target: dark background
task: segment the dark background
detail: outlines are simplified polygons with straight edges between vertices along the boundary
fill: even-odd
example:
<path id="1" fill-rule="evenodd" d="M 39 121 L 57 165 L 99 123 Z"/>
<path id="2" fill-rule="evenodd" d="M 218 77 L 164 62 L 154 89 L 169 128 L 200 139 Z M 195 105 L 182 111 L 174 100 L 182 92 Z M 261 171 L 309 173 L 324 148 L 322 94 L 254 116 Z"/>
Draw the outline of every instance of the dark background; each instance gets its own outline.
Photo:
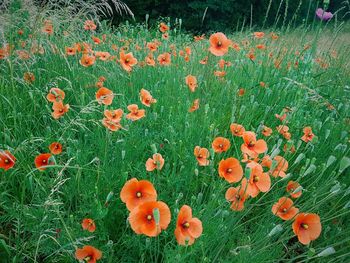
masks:
<path id="1" fill-rule="evenodd" d="M 315 11 L 317 7 L 324 7 L 322 0 L 225 0 L 130 0 L 124 0 L 135 16 L 136 22 L 144 22 L 146 14 L 149 14 L 151 23 L 160 17 L 170 17 L 173 21 L 177 18 L 182 18 L 182 27 L 190 31 L 199 32 L 204 32 L 210 30 L 221 30 L 223 31 L 241 28 L 243 24 L 246 26 L 254 25 L 259 27 L 264 26 L 266 27 L 275 25 L 280 26 L 290 24 L 295 26 L 301 24 L 307 20 L 313 20 L 315 16 Z M 342 8 L 337 14 L 337 19 L 342 20 L 350 16 L 345 13 L 350 10 L 348 4 L 342 0 L 331 0 L 327 11 L 335 12 Z M 118 23 L 123 20 L 115 15 L 114 23 Z M 271 1 L 269 13 L 266 18 L 266 14 Z M 207 7 L 207 11 L 202 24 L 202 19 Z M 251 8 L 252 10 L 252 20 L 251 17 Z"/>

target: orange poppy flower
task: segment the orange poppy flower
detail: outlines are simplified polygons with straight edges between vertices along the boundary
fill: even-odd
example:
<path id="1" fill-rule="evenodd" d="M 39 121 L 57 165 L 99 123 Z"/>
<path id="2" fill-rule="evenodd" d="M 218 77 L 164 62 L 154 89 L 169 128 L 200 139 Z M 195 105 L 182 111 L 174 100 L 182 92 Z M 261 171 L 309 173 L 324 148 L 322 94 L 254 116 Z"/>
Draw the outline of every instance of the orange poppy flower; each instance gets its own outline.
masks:
<path id="1" fill-rule="evenodd" d="M 287 115 L 285 112 L 284 114 L 280 115 L 279 114 L 275 114 L 275 117 L 281 121 L 284 121 L 286 119 Z"/>
<path id="2" fill-rule="evenodd" d="M 230 144 L 231 145 L 229 140 L 223 137 L 216 137 L 212 143 L 212 147 L 214 150 L 214 152 L 219 153 L 225 152 L 230 148 Z"/>
<path id="3" fill-rule="evenodd" d="M 127 71 L 127 72 L 131 72 L 132 71 L 132 67 L 136 65 L 138 61 L 137 60 L 133 55 L 131 52 L 126 54 L 122 51 L 121 53 L 120 51 L 120 63 L 123 69 Z"/>
<path id="4" fill-rule="evenodd" d="M 272 160 L 271 160 L 269 155 L 265 155 L 262 159 L 261 161 L 261 165 L 264 167 L 266 167 L 270 168 L 272 164 Z"/>
<path id="5" fill-rule="evenodd" d="M 245 128 L 241 125 L 236 123 L 232 123 L 230 126 L 230 129 L 233 135 L 235 136 L 242 137 L 244 132 L 245 132 Z"/>
<path id="6" fill-rule="evenodd" d="M 253 161 L 247 164 L 247 165 L 251 170 L 250 176 L 247 187 L 247 194 L 251 196 L 251 197 L 255 197 L 261 192 L 266 192 L 270 190 L 271 184 L 270 176 L 266 173 L 263 172 L 263 169 L 261 165 Z"/>
<path id="7" fill-rule="evenodd" d="M 114 95 L 112 91 L 107 88 L 103 87 L 96 92 L 96 100 L 97 100 L 99 104 L 110 105 L 112 104 L 114 97 Z"/>
<path id="8" fill-rule="evenodd" d="M 67 56 L 71 56 L 75 55 L 77 50 L 76 49 L 75 47 L 65 47 L 65 53 Z"/>
<path id="9" fill-rule="evenodd" d="M 75 253 L 75 257 L 79 260 L 88 263 L 96 263 L 97 260 L 101 259 L 102 255 L 102 252 L 92 246 L 87 246 L 89 245 L 85 246 L 81 249 L 78 248 Z"/>
<path id="10" fill-rule="evenodd" d="M 254 33 L 254 37 L 259 39 L 264 37 L 265 33 L 263 32 L 254 32 L 253 35 Z"/>
<path id="11" fill-rule="evenodd" d="M 90 232 L 94 232 L 96 230 L 96 226 L 94 220 L 88 218 L 84 218 L 86 219 L 83 219 L 82 223 L 81 223 L 83 230 L 86 230 Z"/>
<path id="12" fill-rule="evenodd" d="M 160 234 L 161 230 L 165 230 L 168 226 L 171 219 L 171 215 L 169 207 L 163 202 L 159 201 L 148 201 L 150 202 L 145 202 L 141 204 L 131 211 L 129 218 L 130 225 L 136 234 L 143 234 L 150 237 L 154 237 Z"/>
<path id="13" fill-rule="evenodd" d="M 143 109 L 139 109 L 137 104 L 132 104 L 127 107 L 127 108 L 130 112 L 131 113 L 127 114 L 126 118 L 131 120 L 134 121 L 138 120 L 144 117 L 145 117 L 145 110 Z"/>
<path id="14" fill-rule="evenodd" d="M 110 59 L 111 56 L 109 52 L 103 52 L 99 51 L 101 52 L 95 52 L 95 56 L 102 61 L 106 61 Z"/>
<path id="15" fill-rule="evenodd" d="M 163 166 L 165 161 L 164 160 L 161 154 L 157 153 L 155 154 L 153 154 L 153 158 L 149 158 L 146 162 L 145 166 L 147 171 L 152 171 L 156 169 L 159 170 L 161 170 Z"/>
<path id="16" fill-rule="evenodd" d="M 209 165 L 209 160 L 206 159 L 208 159 L 210 155 L 208 149 L 199 147 L 200 146 L 196 146 L 194 149 L 194 154 L 197 160 L 199 165 L 201 166 L 205 166 Z"/>
<path id="17" fill-rule="evenodd" d="M 312 131 L 311 127 L 305 127 L 303 130 L 304 135 L 302 136 L 301 140 L 302 140 L 307 143 L 308 142 L 312 141 L 312 140 L 314 137 L 314 135 Z"/>
<path id="18" fill-rule="evenodd" d="M 169 34 L 167 32 L 162 34 L 162 39 L 167 40 L 169 39 Z"/>
<path id="19" fill-rule="evenodd" d="M 265 141 L 261 139 L 260 140 L 256 140 L 256 136 L 254 132 L 248 131 L 246 132 L 244 132 L 243 135 L 244 144 L 242 144 L 241 149 L 242 152 L 245 153 L 251 157 L 254 158 L 258 157 L 258 155 L 267 151 L 267 145 Z"/>
<path id="20" fill-rule="evenodd" d="M 64 90 L 63 92 L 61 89 L 57 88 L 51 88 L 48 95 L 47 94 L 47 99 L 48 101 L 53 103 L 58 102 L 64 100 L 65 96 Z"/>
<path id="21" fill-rule="evenodd" d="M 170 53 L 166 53 L 168 52 L 161 54 L 160 54 L 157 59 L 159 64 L 165 66 L 170 65 L 171 63 L 171 57 Z"/>
<path id="22" fill-rule="evenodd" d="M 295 198 L 299 198 L 302 194 L 302 188 L 298 182 L 293 181 L 289 181 L 287 185 L 286 190 L 290 195 L 291 197 L 295 199 Z"/>
<path id="23" fill-rule="evenodd" d="M 121 121 L 123 115 L 123 111 L 122 109 L 119 109 L 115 110 L 105 110 L 104 112 L 104 116 L 109 120 L 117 123 Z"/>
<path id="24" fill-rule="evenodd" d="M 226 75 L 226 71 L 214 71 L 214 75 L 218 77 L 224 77 Z"/>
<path id="25" fill-rule="evenodd" d="M 129 211 L 133 210 L 136 207 L 144 202 L 155 201 L 157 200 L 157 193 L 152 183 L 146 180 L 141 180 L 139 181 L 135 178 L 133 178 L 128 181 L 125 184 L 122 189 L 120 193 L 120 197 L 121 199 L 126 205 Z"/>
<path id="26" fill-rule="evenodd" d="M 283 148 L 283 151 L 287 153 L 289 152 L 291 153 L 295 153 L 296 150 L 294 145 L 288 145 L 288 143 L 286 143 Z"/>
<path id="27" fill-rule="evenodd" d="M 231 43 L 223 33 L 219 32 L 218 33 L 212 34 L 209 39 L 210 45 L 209 51 L 214 55 L 217 56 L 221 56 L 225 55 L 228 51 L 229 47 Z"/>
<path id="28" fill-rule="evenodd" d="M 275 203 L 272 207 L 272 213 L 277 216 L 281 218 L 283 220 L 289 220 L 293 218 L 299 211 L 299 209 L 293 206 L 293 202 L 290 198 L 284 197 L 283 197 L 279 199 L 277 203 Z"/>
<path id="29" fill-rule="evenodd" d="M 245 90 L 246 89 L 242 88 L 238 90 L 238 96 L 243 96 L 245 94 Z"/>
<path id="30" fill-rule="evenodd" d="M 195 99 L 192 104 L 190 108 L 189 107 L 189 112 L 193 112 L 199 109 L 199 104 L 200 100 L 199 99 Z"/>
<path id="31" fill-rule="evenodd" d="M 62 100 L 57 102 L 54 102 L 52 107 L 53 111 L 52 114 L 51 114 L 54 119 L 58 119 L 61 118 L 64 114 L 68 112 L 70 108 L 69 104 L 63 104 Z"/>
<path id="32" fill-rule="evenodd" d="M 267 137 L 271 136 L 272 133 L 272 129 L 264 125 L 262 130 L 262 134 Z"/>
<path id="33" fill-rule="evenodd" d="M 162 33 L 164 33 L 169 30 L 169 28 L 166 24 L 162 22 L 161 24 L 160 22 L 159 29 Z"/>
<path id="34" fill-rule="evenodd" d="M 86 20 L 84 23 L 84 28 L 85 30 L 89 30 L 93 31 L 96 30 L 97 27 L 95 23 L 93 22 L 95 21 L 90 20 Z"/>
<path id="35" fill-rule="evenodd" d="M 218 169 L 219 175 L 220 177 L 224 178 L 227 182 L 232 183 L 239 182 L 242 178 L 243 174 L 243 170 L 241 166 L 239 161 L 235 158 L 231 157 L 231 158 L 224 159 L 220 161 Z"/>
<path id="36" fill-rule="evenodd" d="M 28 83 L 33 83 L 35 81 L 35 77 L 33 73 L 29 72 L 25 72 L 23 76 L 24 81 Z"/>
<path id="37" fill-rule="evenodd" d="M 0 150 L 0 168 L 4 169 L 6 171 L 13 167 L 15 165 L 16 159 L 11 153 L 7 150 L 4 151 Z"/>
<path id="38" fill-rule="evenodd" d="M 94 43 L 98 45 L 99 44 L 102 42 L 101 39 L 100 39 L 97 37 L 92 36 L 92 39 Z"/>
<path id="39" fill-rule="evenodd" d="M 43 154 L 39 154 L 35 159 L 35 165 L 38 170 L 43 171 L 48 167 L 46 166 L 53 165 L 54 163 L 51 159 L 52 155 L 49 153 L 45 153 Z"/>
<path id="40" fill-rule="evenodd" d="M 85 54 L 81 57 L 80 62 L 80 64 L 85 67 L 87 67 L 92 66 L 95 62 L 95 56 L 92 56 Z"/>
<path id="41" fill-rule="evenodd" d="M 153 104 L 157 102 L 157 100 L 153 98 L 149 91 L 148 91 L 145 89 L 141 89 L 140 94 L 140 99 L 142 104 L 148 107 L 150 107 L 152 103 Z"/>
<path id="42" fill-rule="evenodd" d="M 225 196 L 226 200 L 230 202 L 231 204 L 230 208 L 235 211 L 240 211 L 244 209 L 244 204 L 246 200 L 249 196 L 246 192 L 246 181 L 245 177 L 242 181 L 242 182 L 241 186 L 235 187 L 231 187 L 226 191 Z"/>
<path id="43" fill-rule="evenodd" d="M 274 158 L 274 162 L 271 163 L 274 164 L 271 168 L 273 168 L 268 172 L 270 172 L 272 176 L 276 177 L 278 176 L 283 178 L 286 176 L 286 172 L 288 168 L 288 161 L 284 158 L 281 156 L 277 156 Z"/>
<path id="44" fill-rule="evenodd" d="M 196 239 L 200 237 L 203 231 L 202 222 L 197 218 L 193 218 L 192 215 L 192 208 L 186 205 L 183 205 L 180 210 L 178 214 L 175 232 L 174 233 L 177 241 L 179 245 L 192 245 Z"/>
<path id="45" fill-rule="evenodd" d="M 257 47 L 255 48 L 262 50 L 266 49 L 266 46 L 263 44 L 259 44 L 255 46 Z"/>
<path id="46" fill-rule="evenodd" d="M 200 60 L 200 64 L 204 65 L 207 64 L 208 58 L 208 56 L 204 58 L 205 59 Z"/>
<path id="47" fill-rule="evenodd" d="M 107 118 L 103 118 L 102 121 L 103 126 L 104 126 L 110 130 L 113 131 L 117 131 L 123 127 L 121 126 L 120 122 L 116 122 Z"/>
<path id="48" fill-rule="evenodd" d="M 202 40 L 206 39 L 205 38 L 205 35 L 203 34 L 199 36 L 194 36 L 194 41 L 197 41 L 195 42 Z"/>
<path id="49" fill-rule="evenodd" d="M 307 245 L 312 241 L 316 239 L 320 236 L 322 230 L 322 226 L 320 221 L 320 217 L 316 214 L 310 213 L 301 213 L 296 216 L 296 217 L 292 225 L 293 231 L 297 236 L 300 243 Z"/>
<path id="50" fill-rule="evenodd" d="M 186 86 L 187 84 L 191 92 L 195 92 L 195 88 L 196 89 L 198 85 L 197 84 L 197 80 L 195 76 L 189 75 L 185 77 Z"/>
<path id="51" fill-rule="evenodd" d="M 145 59 L 146 64 L 149 66 L 155 66 L 156 62 L 155 64 L 155 59 L 154 61 L 153 55 L 148 55 Z"/>
<path id="52" fill-rule="evenodd" d="M 152 52 L 153 52 L 157 51 L 158 47 L 157 43 L 153 42 L 149 42 L 148 44 L 147 42 L 147 48 Z"/>
<path id="53" fill-rule="evenodd" d="M 43 27 L 42 28 L 42 32 L 48 34 L 48 35 L 52 35 L 54 32 L 53 26 L 51 21 L 47 20 L 46 20 Z"/>
<path id="54" fill-rule="evenodd" d="M 61 144 L 57 142 L 54 142 L 50 144 L 49 149 L 52 154 L 56 155 L 61 154 L 62 150 L 62 146 Z"/>

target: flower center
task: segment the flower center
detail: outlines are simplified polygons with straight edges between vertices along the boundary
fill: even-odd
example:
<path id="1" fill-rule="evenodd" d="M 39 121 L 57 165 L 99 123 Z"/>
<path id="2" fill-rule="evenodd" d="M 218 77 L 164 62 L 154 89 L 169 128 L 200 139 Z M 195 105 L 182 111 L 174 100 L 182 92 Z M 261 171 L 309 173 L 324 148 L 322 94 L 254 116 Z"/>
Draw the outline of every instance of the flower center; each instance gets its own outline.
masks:
<path id="1" fill-rule="evenodd" d="M 202 158 L 202 155 L 200 154 L 199 153 L 198 158 Z"/>
<path id="2" fill-rule="evenodd" d="M 185 222 L 183 225 L 184 228 L 189 228 L 190 225 L 189 222 Z"/>
<path id="3" fill-rule="evenodd" d="M 283 213 L 286 213 L 287 211 L 286 207 L 285 209 L 284 207 L 282 210 Z"/>
<path id="4" fill-rule="evenodd" d="M 5 159 L 4 163 L 5 161 L 5 164 L 8 164 L 10 161 L 7 159 Z"/>
<path id="5" fill-rule="evenodd" d="M 63 113 L 63 109 L 60 109 L 59 112 L 62 113 Z"/>
<path id="6" fill-rule="evenodd" d="M 223 144 L 219 144 L 219 148 L 223 148 Z"/>
<path id="7" fill-rule="evenodd" d="M 302 222 L 301 227 L 306 230 L 306 228 L 307 230 L 309 226 L 307 224 L 303 223 Z"/>
<path id="8" fill-rule="evenodd" d="M 218 47 L 221 47 L 222 46 L 222 42 L 220 41 L 218 41 L 217 44 Z"/>
<path id="9" fill-rule="evenodd" d="M 254 141 L 250 141 L 248 145 L 249 147 L 253 147 L 255 144 L 255 142 Z"/>
<path id="10" fill-rule="evenodd" d="M 152 219 L 152 215 L 147 215 L 147 217 L 146 217 L 148 221 L 151 221 Z"/>
<path id="11" fill-rule="evenodd" d="M 137 199 L 138 198 L 142 197 L 142 193 L 141 192 L 137 192 L 136 195 Z"/>
<path id="12" fill-rule="evenodd" d="M 226 171 L 227 173 L 231 173 L 232 172 L 232 168 L 228 168 Z"/>
<path id="13" fill-rule="evenodd" d="M 241 196 L 240 198 L 240 195 L 236 194 L 235 197 L 237 200 L 240 200 Z"/>
<path id="14" fill-rule="evenodd" d="M 45 164 L 45 163 L 48 161 L 44 159 L 44 160 L 41 162 Z"/>
<path id="15" fill-rule="evenodd" d="M 91 260 L 91 256 L 88 256 L 84 258 L 85 259 L 83 260 L 87 262 Z"/>
<path id="16" fill-rule="evenodd" d="M 259 181 L 259 177 L 258 176 L 254 176 L 253 178 L 253 182 L 258 182 Z"/>
<path id="17" fill-rule="evenodd" d="M 128 63 L 130 61 L 127 57 L 127 59 L 125 59 L 125 62 Z"/>

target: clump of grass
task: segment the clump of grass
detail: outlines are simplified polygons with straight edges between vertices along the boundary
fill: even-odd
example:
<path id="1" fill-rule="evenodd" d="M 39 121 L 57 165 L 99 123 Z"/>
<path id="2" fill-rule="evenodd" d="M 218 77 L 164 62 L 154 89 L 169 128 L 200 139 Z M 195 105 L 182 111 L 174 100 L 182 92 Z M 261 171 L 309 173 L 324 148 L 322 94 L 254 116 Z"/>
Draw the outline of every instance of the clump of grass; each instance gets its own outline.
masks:
<path id="1" fill-rule="evenodd" d="M 252 32 L 245 31 L 227 36 L 236 44 L 222 57 L 224 61 L 210 53 L 208 40 L 193 41 L 193 37 L 175 31 L 169 23 L 168 39 L 156 28 L 149 29 L 144 25 L 122 25 L 114 30 L 96 18 L 79 12 L 73 16 L 69 5 L 61 8 L 59 12 L 26 5 L 3 13 L 2 41 L 0 67 L 0 126 L 1 130 L 0 149 L 9 151 L 16 159 L 13 168 L 0 171 L 0 257 L 5 262 L 73 262 L 76 249 L 90 244 L 102 251 L 102 262 L 291 262 L 344 262 L 349 255 L 349 101 L 349 47 L 345 45 L 348 34 L 345 24 L 334 29 L 331 23 L 325 25 L 320 22 L 309 32 L 303 28 L 278 32 L 265 31 L 265 37 L 255 38 Z M 235 157 L 244 169 L 243 177 L 248 179 L 251 172 L 242 161 L 242 138 L 233 135 L 230 129 L 232 123 L 240 124 L 266 142 L 269 149 L 258 158 L 281 156 L 289 163 L 285 178 L 271 176 L 271 186 L 268 192 L 246 200 L 242 211 L 233 211 L 224 196 L 228 188 L 241 186 L 241 182 L 229 183 L 217 174 L 220 160 Z M 124 184 L 132 178 L 151 181 L 157 191 L 157 199 L 166 202 L 172 215 L 170 225 L 156 237 L 150 238 L 133 233 L 128 220 L 129 213 L 119 196 Z M 289 196 L 285 189 L 290 180 L 296 181 L 302 186 L 302 195 L 293 202 L 299 211 L 318 214 L 321 218 L 322 230 L 320 237 L 306 246 L 300 243 L 291 228 L 293 220 L 283 221 L 271 212 L 272 207 L 282 196 Z M 174 233 L 178 212 L 185 203 L 193 209 L 193 215 L 203 223 L 203 234 L 190 246 L 178 246 Z M 68 111 L 57 119 L 52 118 L 52 102 L 48 102 L 47 95 L 54 87 L 64 91 L 66 97 L 55 98 L 69 107 Z M 38 154 L 47 153 L 52 142 L 63 144 L 63 152 L 48 159 L 52 164 L 43 171 L 33 163 Z M 102 125 L 105 110 L 120 109 L 124 112 L 122 118 L 105 126 L 119 128 L 113 132 Z M 208 149 L 208 166 L 199 166 L 193 152 L 196 145 Z M 217 136 L 229 139 L 230 147 L 225 153 L 213 152 L 212 143 Z M 163 169 L 146 170 L 145 164 L 157 152 L 165 159 Z M 120 65 L 121 51 L 132 54 L 138 61 L 129 72 Z M 145 116 L 135 122 L 125 117 L 132 103 L 145 111 Z M 149 108 L 140 102 L 140 89 L 147 89 L 156 101 Z M 146 44 L 153 42 L 158 48 L 152 53 L 156 66 L 148 66 L 145 60 L 150 51 Z M 83 230 L 81 224 L 84 218 L 92 218 L 97 227 L 94 232 Z M 161 66 L 156 58 L 163 53 L 171 53 L 171 61 L 168 66 Z M 315 136 L 307 143 L 301 140 L 304 127 L 311 127 Z M 98 27 L 94 30 L 84 30 L 84 24 L 90 18 Z M 109 52 L 110 57 L 105 61 L 96 58 L 96 51 Z M 188 75 L 196 76 L 196 83 L 192 83 L 192 93 L 185 80 Z M 95 98 L 101 85 L 112 92 Z M 199 109 L 188 112 L 195 99 L 199 99 Z M 271 136 L 263 137 L 264 125 L 272 129 Z M 114 97 L 111 105 L 102 105 L 112 93 Z M 288 126 L 290 135 L 281 132 L 281 125 Z M 76 48 L 74 55 L 67 55 L 67 47 Z M 82 61 L 83 54 L 93 57 L 91 61 Z M 198 63 L 208 56 L 206 65 Z M 264 167 L 264 173 L 272 170 Z M 276 114 L 287 118 L 276 118 Z"/>

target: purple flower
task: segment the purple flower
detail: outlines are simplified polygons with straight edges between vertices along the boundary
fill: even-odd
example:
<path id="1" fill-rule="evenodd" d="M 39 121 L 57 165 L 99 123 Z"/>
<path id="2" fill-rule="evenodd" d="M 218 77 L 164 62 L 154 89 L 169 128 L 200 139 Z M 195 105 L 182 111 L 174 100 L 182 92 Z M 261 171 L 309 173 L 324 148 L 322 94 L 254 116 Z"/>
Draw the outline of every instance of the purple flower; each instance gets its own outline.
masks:
<path id="1" fill-rule="evenodd" d="M 316 11 L 316 15 L 319 19 L 323 21 L 327 21 L 331 19 L 333 16 L 334 15 L 330 12 L 327 12 L 322 9 L 323 8 L 318 8 Z"/>

